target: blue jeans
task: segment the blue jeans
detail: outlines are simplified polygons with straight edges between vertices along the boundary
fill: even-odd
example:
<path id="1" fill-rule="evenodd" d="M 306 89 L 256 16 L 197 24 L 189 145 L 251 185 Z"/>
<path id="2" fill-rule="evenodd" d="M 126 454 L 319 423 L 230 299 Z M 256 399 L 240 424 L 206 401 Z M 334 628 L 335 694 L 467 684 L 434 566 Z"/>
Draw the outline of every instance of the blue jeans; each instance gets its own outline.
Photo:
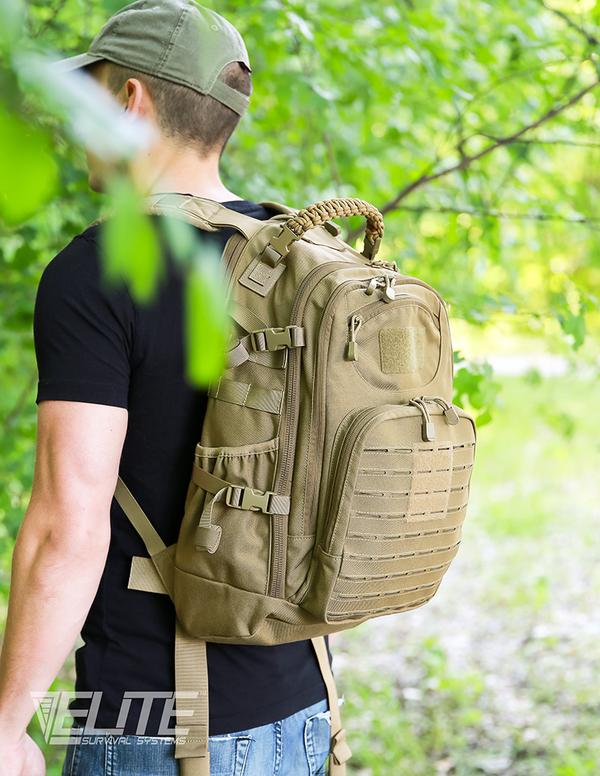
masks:
<path id="1" fill-rule="evenodd" d="M 209 737 L 210 769 L 211 776 L 327 776 L 327 763 L 330 744 L 330 714 L 327 700 L 324 699 L 277 722 L 231 733 Z M 89 734 L 87 744 L 82 741 L 68 746 L 61 776 L 178 776 L 178 766 L 174 756 L 175 745 L 172 738 L 165 737 L 101 735 Z"/>

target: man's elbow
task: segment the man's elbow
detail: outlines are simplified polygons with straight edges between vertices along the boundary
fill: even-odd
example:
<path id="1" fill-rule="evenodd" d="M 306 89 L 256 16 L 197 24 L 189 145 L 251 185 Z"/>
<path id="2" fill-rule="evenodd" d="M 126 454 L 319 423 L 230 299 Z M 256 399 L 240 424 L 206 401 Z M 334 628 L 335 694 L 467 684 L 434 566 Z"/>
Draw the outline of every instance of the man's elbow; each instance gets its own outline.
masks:
<path id="1" fill-rule="evenodd" d="M 43 554 L 50 563 L 60 565 L 64 563 L 87 563 L 91 565 L 104 564 L 110 541 L 110 507 L 95 507 L 91 504 L 71 503 L 63 501 L 54 502 L 35 500 L 30 505 L 18 536 L 15 552 L 21 551 L 26 556 Z"/>

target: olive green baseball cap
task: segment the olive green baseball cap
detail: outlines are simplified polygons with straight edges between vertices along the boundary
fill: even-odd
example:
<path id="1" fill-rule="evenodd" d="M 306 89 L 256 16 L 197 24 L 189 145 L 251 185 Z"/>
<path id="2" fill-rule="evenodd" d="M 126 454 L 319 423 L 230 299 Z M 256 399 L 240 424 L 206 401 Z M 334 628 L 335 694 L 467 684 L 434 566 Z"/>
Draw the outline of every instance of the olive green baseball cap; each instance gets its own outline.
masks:
<path id="1" fill-rule="evenodd" d="M 224 67 L 231 62 L 240 62 L 251 72 L 248 53 L 241 35 L 233 25 L 217 13 L 200 5 L 193 0 L 136 0 L 113 15 L 93 40 L 87 52 L 56 62 L 53 66 L 61 71 L 83 68 L 95 62 L 105 60 L 192 88 L 202 94 L 208 94 L 241 116 L 249 105 L 249 97 L 218 78 Z"/>

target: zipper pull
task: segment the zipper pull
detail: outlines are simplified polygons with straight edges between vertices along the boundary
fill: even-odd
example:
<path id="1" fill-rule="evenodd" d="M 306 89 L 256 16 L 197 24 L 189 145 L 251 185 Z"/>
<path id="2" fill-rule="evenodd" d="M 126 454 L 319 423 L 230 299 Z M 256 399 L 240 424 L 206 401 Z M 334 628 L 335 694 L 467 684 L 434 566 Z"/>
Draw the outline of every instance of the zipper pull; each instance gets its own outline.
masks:
<path id="1" fill-rule="evenodd" d="M 422 437 L 423 441 L 434 441 L 436 437 L 435 427 L 427 408 L 425 402 L 422 397 L 409 400 L 408 404 L 412 405 L 418 408 L 422 415 Z"/>
<path id="2" fill-rule="evenodd" d="M 378 284 L 379 278 L 375 277 L 373 277 L 369 282 L 365 291 L 366 295 L 372 295 L 377 287 L 378 287 Z"/>
<path id="3" fill-rule="evenodd" d="M 387 302 L 395 301 L 396 297 L 396 291 L 394 287 L 395 278 L 389 275 L 385 275 L 385 288 L 383 298 L 384 301 Z"/>
<path id="4" fill-rule="evenodd" d="M 347 344 L 346 359 L 352 361 L 358 361 L 358 346 L 356 340 L 357 334 L 362 324 L 362 318 L 358 315 L 355 314 L 351 316 L 349 327 L 349 339 Z"/>
<path id="5" fill-rule="evenodd" d="M 444 415 L 448 424 L 453 425 L 457 425 L 459 421 L 459 417 L 454 407 L 451 403 L 445 402 L 446 406 L 444 410 Z"/>
<path id="6" fill-rule="evenodd" d="M 459 421 L 458 415 L 453 405 L 441 397 L 420 397 L 425 401 L 435 402 L 442 407 L 446 422 L 450 425 L 456 425 Z"/>

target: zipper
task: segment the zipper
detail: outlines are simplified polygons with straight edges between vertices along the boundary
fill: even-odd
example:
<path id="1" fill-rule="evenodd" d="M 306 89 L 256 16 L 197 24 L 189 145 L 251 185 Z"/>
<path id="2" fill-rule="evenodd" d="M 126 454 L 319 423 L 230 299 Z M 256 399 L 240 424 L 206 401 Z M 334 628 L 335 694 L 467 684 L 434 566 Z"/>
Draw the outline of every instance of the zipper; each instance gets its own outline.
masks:
<path id="1" fill-rule="evenodd" d="M 418 408 L 422 416 L 422 437 L 423 441 L 434 441 L 436 436 L 434 425 L 425 402 L 422 398 L 414 398 L 408 401 L 408 404 Z"/>
<path id="2" fill-rule="evenodd" d="M 396 293 L 394 301 L 399 302 L 403 302 L 417 306 L 428 312 L 431 317 L 435 319 L 435 316 L 430 307 L 422 300 L 408 292 Z M 387 308 L 382 304 L 385 300 L 389 302 L 393 300 L 385 299 L 383 297 L 366 305 L 361 308 L 361 316 L 364 323 L 375 315 L 366 314 L 366 311 L 371 311 L 376 314 L 378 310 L 385 312 Z"/>
<path id="3" fill-rule="evenodd" d="M 291 485 L 291 471 L 295 450 L 297 434 L 298 390 L 301 349 L 297 347 L 290 352 L 287 372 L 284 404 L 279 427 L 284 429 L 284 437 L 281 441 L 277 471 L 273 491 L 282 494 L 289 493 Z M 287 547 L 287 516 L 275 516 L 271 518 L 272 532 L 272 551 L 268 596 L 283 598 L 285 594 L 285 586 Z M 301 325 L 305 306 L 314 288 L 329 274 L 341 268 L 349 267 L 348 262 L 329 262 L 324 265 L 318 265 L 304 278 L 297 291 L 292 308 L 289 325 Z"/>
<path id="4" fill-rule="evenodd" d="M 354 314 L 351 317 L 349 325 L 349 333 L 346 351 L 346 359 L 352 361 L 358 361 L 358 347 L 356 341 L 357 334 L 362 324 L 362 318 L 358 315 Z"/>

